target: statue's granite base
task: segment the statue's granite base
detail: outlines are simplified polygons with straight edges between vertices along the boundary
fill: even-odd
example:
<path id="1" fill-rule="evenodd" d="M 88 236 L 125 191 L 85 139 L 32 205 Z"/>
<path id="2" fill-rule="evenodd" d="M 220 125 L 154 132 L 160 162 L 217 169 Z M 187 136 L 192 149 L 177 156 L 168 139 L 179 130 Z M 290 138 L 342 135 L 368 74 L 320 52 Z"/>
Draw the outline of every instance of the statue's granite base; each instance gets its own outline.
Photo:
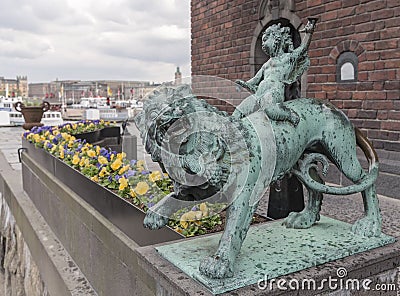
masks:
<path id="1" fill-rule="evenodd" d="M 357 237 L 351 231 L 351 224 L 325 217 L 321 217 L 321 221 L 309 229 L 288 229 L 281 225 L 281 220 L 251 227 L 238 258 L 234 277 L 220 280 L 208 279 L 200 274 L 198 268 L 200 261 L 206 256 L 213 254 L 218 245 L 220 234 L 216 234 L 178 242 L 162 245 L 155 248 L 159 254 L 181 270 L 191 278 L 201 282 L 212 294 L 218 294 L 248 286 L 257 288 L 258 282 L 267 279 L 271 279 L 323 264 L 332 261 L 386 245 L 395 242 L 395 238 L 384 234 L 376 238 Z M 143 249 L 142 255 L 147 256 L 151 253 Z M 335 272 L 332 277 L 340 279 Z M 265 282 L 260 282 L 260 287 L 265 286 Z M 338 264 L 337 269 L 340 267 L 347 268 Z"/>
<path id="2" fill-rule="evenodd" d="M 234 278 L 218 279 L 210 279 L 201 275 L 198 268 L 201 260 L 207 256 L 214 254 L 221 235 L 217 234 L 199 238 L 194 240 L 182 241 L 162 246 L 156 247 L 157 251 L 165 258 L 183 271 L 188 275 L 204 284 L 212 293 L 218 294 L 236 289 L 256 283 L 264 278 L 269 280 L 274 278 L 328 262 L 395 242 L 394 238 L 383 234 L 379 237 L 369 238 L 354 235 L 351 231 L 351 224 L 322 216 L 320 222 L 308 229 L 287 229 L 281 221 L 277 221 L 256 226 L 250 229 L 237 260 Z"/>

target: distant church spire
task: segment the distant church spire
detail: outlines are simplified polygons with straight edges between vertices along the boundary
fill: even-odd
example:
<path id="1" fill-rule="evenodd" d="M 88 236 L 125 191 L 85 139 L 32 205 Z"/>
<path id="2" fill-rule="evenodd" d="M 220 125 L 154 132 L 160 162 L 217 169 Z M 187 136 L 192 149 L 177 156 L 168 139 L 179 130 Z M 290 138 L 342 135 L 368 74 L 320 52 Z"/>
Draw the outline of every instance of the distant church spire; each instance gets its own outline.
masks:
<path id="1" fill-rule="evenodd" d="M 175 73 L 175 79 L 174 84 L 176 85 L 180 85 L 182 82 L 182 72 L 181 74 L 180 69 L 178 66 Z"/>

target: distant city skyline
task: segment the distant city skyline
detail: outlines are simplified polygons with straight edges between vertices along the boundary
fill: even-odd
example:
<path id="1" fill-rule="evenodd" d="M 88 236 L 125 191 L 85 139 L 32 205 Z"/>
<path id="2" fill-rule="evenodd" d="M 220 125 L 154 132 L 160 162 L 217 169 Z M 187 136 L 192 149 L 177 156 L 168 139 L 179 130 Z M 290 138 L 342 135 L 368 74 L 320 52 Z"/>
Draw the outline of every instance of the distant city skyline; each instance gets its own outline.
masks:
<path id="1" fill-rule="evenodd" d="M 45 82 L 59 80 L 137 80 L 155 82 L 173 81 L 176 67 L 180 67 L 183 77 L 190 76 L 190 0 L 117 0 L 113 1 L 97 0 L 61 0 L 56 2 L 48 0 L 33 1 L 23 0 L 18 1 L 2 0 L 0 6 L 0 76 L 13 78 L 19 75 L 27 76 L 29 83 Z"/>

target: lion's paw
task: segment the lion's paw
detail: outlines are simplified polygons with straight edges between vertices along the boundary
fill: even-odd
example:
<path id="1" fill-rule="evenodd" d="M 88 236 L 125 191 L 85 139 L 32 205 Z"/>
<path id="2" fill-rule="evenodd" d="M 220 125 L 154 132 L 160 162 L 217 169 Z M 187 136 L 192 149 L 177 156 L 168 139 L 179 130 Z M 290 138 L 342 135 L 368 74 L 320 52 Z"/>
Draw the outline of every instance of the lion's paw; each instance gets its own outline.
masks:
<path id="1" fill-rule="evenodd" d="M 291 212 L 284 220 L 282 224 L 288 228 L 303 229 L 310 228 L 317 220 L 317 215 L 314 213 L 307 211 L 303 211 L 301 212 Z"/>
<path id="2" fill-rule="evenodd" d="M 223 278 L 232 277 L 233 275 L 233 267 L 227 259 L 223 259 L 223 258 L 217 255 L 210 257 L 206 257 L 200 264 L 199 269 L 201 274 L 210 278 L 218 279 Z"/>
<path id="3" fill-rule="evenodd" d="M 146 228 L 152 229 L 154 229 L 152 230 L 161 228 L 167 224 L 169 219 L 154 212 L 155 211 L 148 210 L 148 212 L 147 212 L 144 220 L 143 223 Z"/>
<path id="4" fill-rule="evenodd" d="M 366 216 L 356 221 L 352 227 L 352 232 L 357 235 L 368 237 L 373 237 L 380 236 L 381 234 L 381 224 L 379 220 L 377 219 Z"/>

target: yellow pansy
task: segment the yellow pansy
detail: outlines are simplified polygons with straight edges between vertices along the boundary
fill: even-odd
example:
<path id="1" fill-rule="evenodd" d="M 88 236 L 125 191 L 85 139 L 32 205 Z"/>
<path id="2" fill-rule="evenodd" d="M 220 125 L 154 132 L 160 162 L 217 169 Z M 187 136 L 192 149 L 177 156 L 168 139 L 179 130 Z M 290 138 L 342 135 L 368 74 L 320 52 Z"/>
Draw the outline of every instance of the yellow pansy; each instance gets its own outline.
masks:
<path id="1" fill-rule="evenodd" d="M 136 193 L 140 195 L 144 195 L 149 189 L 149 185 L 145 182 L 142 181 L 140 182 L 136 185 L 135 189 L 134 189 Z"/>
<path id="2" fill-rule="evenodd" d="M 101 164 L 108 164 L 108 162 L 107 158 L 103 156 L 99 156 L 98 158 L 98 162 Z"/>
<path id="3" fill-rule="evenodd" d="M 96 148 L 96 154 L 99 155 L 100 154 L 100 150 L 101 150 L 100 146 L 97 145 Z"/>
<path id="4" fill-rule="evenodd" d="M 79 156 L 78 155 L 74 155 L 72 161 L 73 164 L 75 165 L 79 164 L 80 160 Z"/>
<path id="5" fill-rule="evenodd" d="M 50 134 L 49 130 L 48 132 L 47 130 L 44 135 L 44 136 L 48 137 Z"/>
<path id="6" fill-rule="evenodd" d="M 64 140 L 69 140 L 70 136 L 70 134 L 66 133 L 61 133 L 62 138 L 66 139 Z"/>
<path id="7" fill-rule="evenodd" d="M 72 127 L 75 131 L 77 128 L 77 124 L 73 124 Z"/>
<path id="8" fill-rule="evenodd" d="M 149 180 L 153 182 L 157 181 L 162 179 L 162 175 L 160 171 L 155 171 L 150 174 L 149 175 Z"/>
<path id="9" fill-rule="evenodd" d="M 119 171 L 118 174 L 121 175 L 128 170 L 130 166 L 128 165 L 123 166 Z"/>
<path id="10" fill-rule="evenodd" d="M 183 230 L 181 228 L 177 226 L 177 227 L 174 228 L 175 231 L 182 234 L 183 232 Z"/>
<path id="11" fill-rule="evenodd" d="M 81 167 L 86 165 L 89 161 L 87 158 L 82 157 L 80 163 L 79 161 L 79 166 L 81 166 Z"/>
<path id="12" fill-rule="evenodd" d="M 33 139 L 36 143 L 40 141 L 40 136 L 38 134 L 34 134 L 33 137 Z"/>
<path id="13" fill-rule="evenodd" d="M 189 222 L 194 222 L 192 221 L 200 220 L 202 217 L 202 212 L 200 211 L 190 211 L 183 214 L 180 219 L 180 225 L 185 229 L 189 226 Z"/>
<path id="14" fill-rule="evenodd" d="M 135 191 L 132 189 L 131 188 L 129 193 L 132 197 L 136 197 L 137 196 Z"/>
<path id="15" fill-rule="evenodd" d="M 61 150 L 60 148 L 60 153 L 59 157 L 62 159 L 64 159 L 65 154 L 64 156 L 64 150 L 63 149 Z"/>
<path id="16" fill-rule="evenodd" d="M 122 152 L 117 154 L 117 158 L 119 158 L 121 160 L 126 157 L 126 153 Z"/>
<path id="17" fill-rule="evenodd" d="M 209 212 L 208 208 L 206 204 L 207 203 L 201 203 L 199 207 L 201 212 L 202 212 L 203 217 L 204 217 L 208 216 Z"/>
<path id="18" fill-rule="evenodd" d="M 111 164 L 111 167 L 114 171 L 118 170 L 121 166 L 122 165 L 122 161 L 118 158 Z"/>
<path id="19" fill-rule="evenodd" d="M 68 146 L 69 148 L 73 147 L 74 143 L 75 142 L 71 140 L 68 142 Z"/>
<path id="20" fill-rule="evenodd" d="M 145 161 L 143 160 L 138 160 L 136 164 L 136 166 L 138 166 L 139 168 L 139 166 L 143 167 L 145 165 Z"/>
<path id="21" fill-rule="evenodd" d="M 100 181 L 98 179 L 98 176 L 96 175 L 92 177 L 91 176 L 91 180 L 96 182 Z"/>
<path id="22" fill-rule="evenodd" d="M 118 180 L 120 185 L 119 186 L 119 190 L 121 191 L 125 189 L 128 185 L 128 182 L 126 178 L 122 177 Z"/>
<path id="23" fill-rule="evenodd" d="M 107 167 L 103 167 L 100 172 L 99 175 L 100 177 L 104 177 L 105 175 L 109 175 L 109 173 L 106 168 Z"/>
<path id="24" fill-rule="evenodd" d="M 86 152 L 89 157 L 91 157 L 91 158 L 96 156 L 96 155 L 95 151 L 91 150 L 89 150 Z"/>
<path id="25" fill-rule="evenodd" d="M 110 156 L 110 160 L 112 161 L 114 159 L 115 155 L 116 154 L 111 153 Z"/>

